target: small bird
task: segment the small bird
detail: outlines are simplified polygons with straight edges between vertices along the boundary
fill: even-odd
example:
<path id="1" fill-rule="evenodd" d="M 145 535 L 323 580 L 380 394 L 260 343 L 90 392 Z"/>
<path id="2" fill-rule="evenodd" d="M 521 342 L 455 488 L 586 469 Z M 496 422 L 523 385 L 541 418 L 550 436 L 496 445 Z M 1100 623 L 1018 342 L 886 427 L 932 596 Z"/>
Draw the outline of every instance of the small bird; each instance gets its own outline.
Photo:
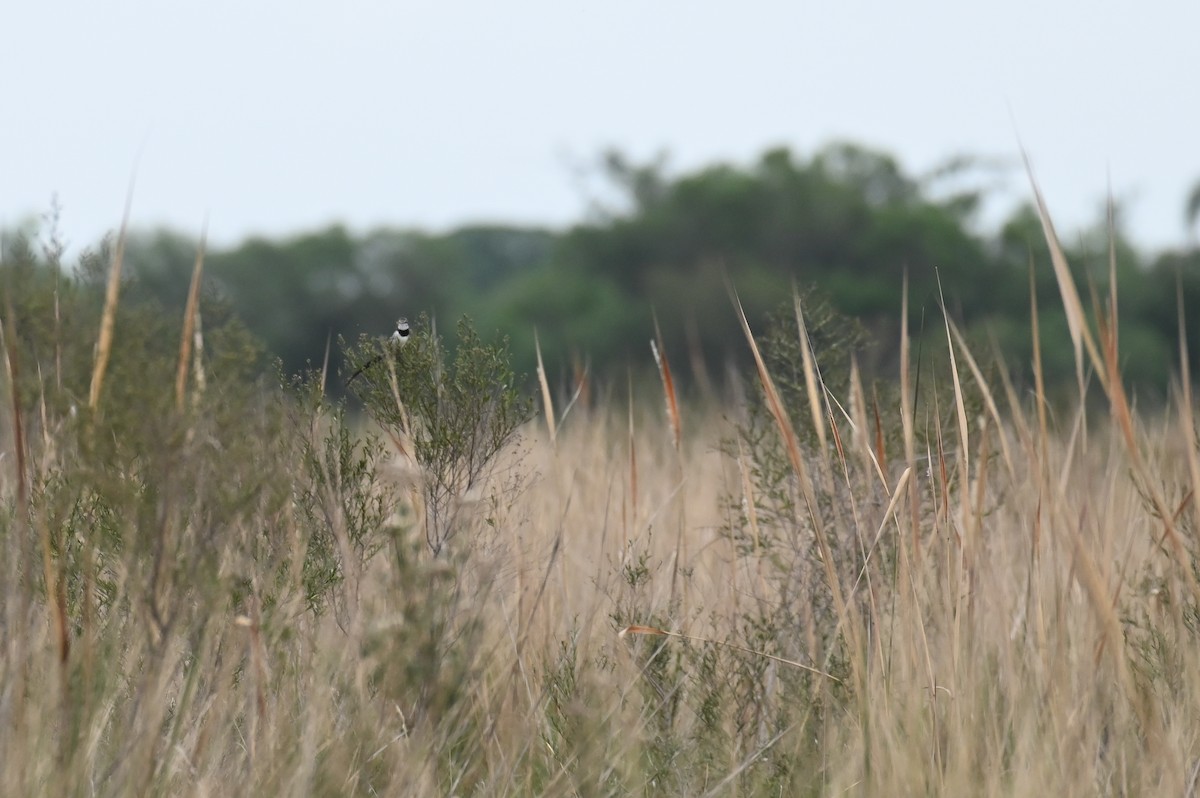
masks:
<path id="1" fill-rule="evenodd" d="M 398 344 L 401 348 L 408 342 L 411 332 L 410 326 L 406 317 L 400 317 L 397 322 L 395 330 L 391 337 L 392 344 Z"/>
<path id="2" fill-rule="evenodd" d="M 389 340 L 389 347 L 396 352 L 407 344 L 411 335 L 410 325 L 406 317 L 401 317 L 397 320 L 395 329 Z M 360 367 L 347 381 L 347 387 L 367 369 L 379 362 L 385 356 L 381 354 L 371 358 Z"/>

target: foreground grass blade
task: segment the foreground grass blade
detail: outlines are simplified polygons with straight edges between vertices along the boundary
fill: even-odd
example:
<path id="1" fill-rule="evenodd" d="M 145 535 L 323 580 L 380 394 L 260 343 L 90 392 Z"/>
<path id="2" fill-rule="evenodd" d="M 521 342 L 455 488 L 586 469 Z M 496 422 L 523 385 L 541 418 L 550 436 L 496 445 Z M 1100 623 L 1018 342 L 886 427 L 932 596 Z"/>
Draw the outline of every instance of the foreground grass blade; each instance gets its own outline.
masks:
<path id="1" fill-rule="evenodd" d="M 1067 319 L 1071 339 L 1074 347 L 1078 381 L 1081 392 L 1084 386 L 1082 348 L 1086 349 L 1092 365 L 1103 384 L 1106 377 L 1103 361 L 1088 324 L 1078 292 L 1045 202 L 1035 178 L 1027 153 L 1022 149 L 1023 158 L 1051 259 Z"/>

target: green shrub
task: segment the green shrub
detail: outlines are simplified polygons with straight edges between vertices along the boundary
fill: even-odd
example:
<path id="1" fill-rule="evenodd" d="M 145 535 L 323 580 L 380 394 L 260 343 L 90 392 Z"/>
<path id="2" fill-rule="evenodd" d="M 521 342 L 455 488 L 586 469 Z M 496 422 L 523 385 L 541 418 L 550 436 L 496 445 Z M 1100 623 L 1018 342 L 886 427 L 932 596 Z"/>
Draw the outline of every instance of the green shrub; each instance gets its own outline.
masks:
<path id="1" fill-rule="evenodd" d="M 433 554 L 441 555 L 449 541 L 478 517 L 467 509 L 497 497 L 481 495 L 507 447 L 516 438 L 519 428 L 533 416 L 532 398 L 522 396 L 511 368 L 507 339 L 484 344 L 466 316 L 459 322 L 456 348 L 452 355 L 423 315 L 409 341 L 402 349 L 389 341 L 382 344 L 365 336 L 346 350 L 346 361 L 353 374 L 351 388 L 363 402 L 367 412 L 412 458 L 419 469 L 420 490 L 424 501 L 425 538 Z"/>

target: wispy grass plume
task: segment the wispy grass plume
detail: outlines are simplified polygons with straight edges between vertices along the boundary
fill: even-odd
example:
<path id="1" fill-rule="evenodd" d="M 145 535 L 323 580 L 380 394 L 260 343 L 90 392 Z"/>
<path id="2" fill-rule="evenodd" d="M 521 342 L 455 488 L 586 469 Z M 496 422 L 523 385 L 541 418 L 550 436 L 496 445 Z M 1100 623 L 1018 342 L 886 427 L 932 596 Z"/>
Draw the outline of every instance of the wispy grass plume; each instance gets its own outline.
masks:
<path id="1" fill-rule="evenodd" d="M 177 412 L 182 412 L 184 408 L 188 370 L 192 355 L 193 339 L 198 330 L 197 319 L 199 307 L 199 297 L 203 267 L 206 236 L 206 225 L 202 229 L 194 263 L 194 267 L 185 309 L 183 328 L 181 335 L 180 349 L 175 388 Z"/>
<path id="2" fill-rule="evenodd" d="M 677 451 L 680 447 L 682 442 L 682 423 L 677 394 L 669 363 L 663 346 L 661 332 L 658 325 L 657 318 L 654 319 L 656 339 L 651 341 L 651 350 L 661 377 L 667 415 L 672 433 L 672 440 Z"/>
<path id="3" fill-rule="evenodd" d="M 535 328 L 534 333 L 535 348 L 537 363 L 537 375 L 541 392 L 545 421 L 550 439 L 553 444 L 556 439 L 557 433 L 553 403 L 543 361 L 538 334 Z"/>
<path id="4" fill-rule="evenodd" d="M 98 408 L 105 375 L 112 350 L 116 315 L 119 302 L 122 269 L 132 197 L 132 185 L 128 193 L 123 217 L 110 265 L 100 329 L 96 345 L 94 364 L 89 393 L 89 408 L 94 411 Z"/>

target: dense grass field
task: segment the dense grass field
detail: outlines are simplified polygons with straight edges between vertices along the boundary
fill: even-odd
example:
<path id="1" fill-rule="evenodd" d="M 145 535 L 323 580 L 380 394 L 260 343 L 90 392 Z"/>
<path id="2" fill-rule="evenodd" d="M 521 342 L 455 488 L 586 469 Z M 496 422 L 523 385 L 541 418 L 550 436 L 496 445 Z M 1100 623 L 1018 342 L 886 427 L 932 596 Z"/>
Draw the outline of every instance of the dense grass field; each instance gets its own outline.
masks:
<path id="1" fill-rule="evenodd" d="M 28 314 L 6 312 L 1 423 L 0 794 L 9 795 L 1194 795 L 1200 780 L 1197 530 L 1200 460 L 1187 374 L 1172 389 L 1169 405 L 1142 413 L 1121 390 L 1117 296 L 1099 296 L 1089 321 L 1067 276 L 1060 297 L 1077 329 L 1082 402 L 1049 402 L 1041 385 L 1013 386 L 945 324 L 945 350 L 923 371 L 906 359 L 894 391 L 865 387 L 853 362 L 836 369 L 804 356 L 817 336 L 798 307 L 793 358 L 750 334 L 746 346 L 765 355 L 738 399 L 707 407 L 676 402 L 674 381 L 628 398 L 619 390 L 565 406 L 544 381 L 543 412 L 531 420 L 504 403 L 503 384 L 467 380 L 499 365 L 483 357 L 433 369 L 435 403 L 406 402 L 410 362 L 442 363 L 432 336 L 366 381 L 363 419 L 324 398 L 320 371 L 283 389 L 246 371 L 235 335 L 201 331 L 195 305 L 160 351 L 122 322 L 115 288 L 95 314 L 99 336 L 74 352 L 51 321 L 34 331 Z M 450 404 L 468 426 L 436 438 Z M 484 445 L 498 418 L 512 423 Z"/>

